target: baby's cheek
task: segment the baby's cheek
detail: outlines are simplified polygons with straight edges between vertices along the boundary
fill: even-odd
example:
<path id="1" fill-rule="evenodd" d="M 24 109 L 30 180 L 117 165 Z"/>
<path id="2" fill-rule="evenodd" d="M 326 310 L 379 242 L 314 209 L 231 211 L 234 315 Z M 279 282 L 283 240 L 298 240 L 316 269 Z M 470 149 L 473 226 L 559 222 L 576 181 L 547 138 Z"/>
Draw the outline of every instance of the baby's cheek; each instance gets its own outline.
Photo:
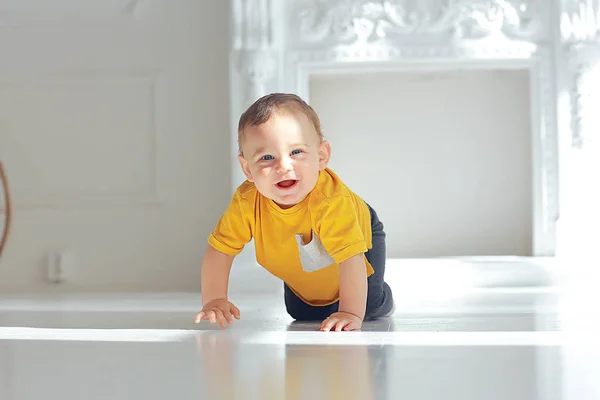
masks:
<path id="1" fill-rule="evenodd" d="M 260 174 L 265 177 L 271 174 L 273 167 L 264 167 L 260 170 Z"/>
<path id="2" fill-rule="evenodd" d="M 297 165 L 296 167 L 297 169 L 306 170 L 314 168 L 315 165 L 318 165 L 318 162 L 313 162 L 315 161 L 308 159 L 304 159 L 306 160 L 301 160 Z"/>

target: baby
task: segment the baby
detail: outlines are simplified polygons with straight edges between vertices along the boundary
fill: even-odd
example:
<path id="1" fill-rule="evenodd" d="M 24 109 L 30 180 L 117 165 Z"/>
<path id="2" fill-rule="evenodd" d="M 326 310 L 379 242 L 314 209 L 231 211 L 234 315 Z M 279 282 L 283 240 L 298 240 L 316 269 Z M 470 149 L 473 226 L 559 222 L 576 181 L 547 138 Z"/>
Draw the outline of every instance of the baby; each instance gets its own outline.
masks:
<path id="1" fill-rule="evenodd" d="M 321 321 L 320 331 L 360 330 L 363 320 L 389 316 L 394 307 L 391 289 L 384 281 L 386 250 L 383 226 L 374 210 L 347 187 L 328 166 L 332 147 L 322 136 L 318 114 L 297 95 L 276 93 L 261 97 L 242 114 L 238 126 L 239 162 L 247 180 L 238 187 L 230 203 L 208 239 L 209 245 L 204 257 L 201 273 L 202 310 L 196 315 L 195 323 L 206 320 L 224 327 L 240 317 L 240 310 L 228 300 L 228 280 L 233 259 L 253 237 L 255 244 L 257 262 L 284 282 L 284 300 L 288 314 L 297 321 Z"/>

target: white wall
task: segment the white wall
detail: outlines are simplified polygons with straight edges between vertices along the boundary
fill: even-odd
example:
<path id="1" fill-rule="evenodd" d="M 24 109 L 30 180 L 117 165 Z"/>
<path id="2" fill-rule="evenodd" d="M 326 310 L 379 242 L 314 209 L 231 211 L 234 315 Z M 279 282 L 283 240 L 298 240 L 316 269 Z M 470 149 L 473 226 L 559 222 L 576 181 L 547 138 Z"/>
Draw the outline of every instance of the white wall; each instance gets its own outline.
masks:
<path id="1" fill-rule="evenodd" d="M 12 233 L 0 266 L 0 292 L 123 290 L 199 290 L 200 266 L 207 235 L 230 198 L 230 183 L 228 85 L 229 1 L 168 0 L 93 0 L 82 2 L 55 0 L 51 6 L 36 0 L 25 0 L 1 6 L 0 46 L 3 50 L 0 66 L 0 155 L 8 171 L 16 207 Z M 54 286 L 44 282 L 44 263 L 48 252 L 66 249 L 64 285 Z"/>
<path id="2" fill-rule="evenodd" d="M 338 172 L 347 184 L 375 208 L 383 221 L 388 235 L 388 257 L 422 257 L 480 255 L 530 255 L 532 242 L 532 167 L 529 94 L 529 77 L 526 71 L 457 71 L 424 73 L 408 72 L 393 72 L 372 74 L 316 75 L 311 78 L 309 101 L 321 116 L 324 133 L 332 144 L 332 168 Z"/>

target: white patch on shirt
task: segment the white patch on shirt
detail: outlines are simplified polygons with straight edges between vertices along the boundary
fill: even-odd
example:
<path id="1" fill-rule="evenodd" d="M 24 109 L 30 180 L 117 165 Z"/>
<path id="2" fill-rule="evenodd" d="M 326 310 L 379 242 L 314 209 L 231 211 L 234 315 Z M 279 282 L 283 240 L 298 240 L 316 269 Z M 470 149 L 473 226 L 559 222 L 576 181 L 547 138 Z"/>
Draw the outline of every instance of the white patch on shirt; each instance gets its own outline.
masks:
<path id="1" fill-rule="evenodd" d="M 312 230 L 312 240 L 306 244 L 303 242 L 303 238 L 301 234 L 297 234 L 296 237 L 302 269 L 306 272 L 314 272 L 325 268 L 335 263 L 333 259 L 326 250 L 318 236 Z"/>

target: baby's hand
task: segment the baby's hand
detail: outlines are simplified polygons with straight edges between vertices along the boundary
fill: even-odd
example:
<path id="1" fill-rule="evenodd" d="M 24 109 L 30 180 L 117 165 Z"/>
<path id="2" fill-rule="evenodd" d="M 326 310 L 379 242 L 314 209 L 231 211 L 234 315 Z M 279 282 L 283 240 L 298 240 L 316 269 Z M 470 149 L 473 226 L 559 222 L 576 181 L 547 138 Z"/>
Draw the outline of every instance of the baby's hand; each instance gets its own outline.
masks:
<path id="1" fill-rule="evenodd" d="M 326 319 L 322 323 L 320 327 L 321 331 L 327 332 L 331 330 L 340 331 L 344 330 L 345 331 L 359 330 L 362 325 L 362 320 L 358 317 L 350 313 L 342 312 L 337 312 L 332 314 Z"/>
<path id="2" fill-rule="evenodd" d="M 217 320 L 221 328 L 225 328 L 227 322 L 232 325 L 234 317 L 239 320 L 240 318 L 240 310 L 234 305 L 226 299 L 215 299 L 206 304 L 200 312 L 196 316 L 195 323 L 198 323 L 202 320 L 209 320 L 211 324 L 215 324 Z"/>

